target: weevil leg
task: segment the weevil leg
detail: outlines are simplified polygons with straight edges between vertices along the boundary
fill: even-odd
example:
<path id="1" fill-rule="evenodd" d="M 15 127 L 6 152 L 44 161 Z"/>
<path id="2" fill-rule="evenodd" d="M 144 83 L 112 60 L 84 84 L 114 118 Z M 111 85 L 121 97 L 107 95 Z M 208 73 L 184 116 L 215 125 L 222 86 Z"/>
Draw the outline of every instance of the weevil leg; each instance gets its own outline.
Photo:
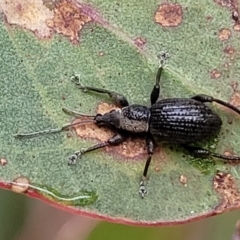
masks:
<path id="1" fill-rule="evenodd" d="M 69 115 L 73 116 L 77 118 L 78 117 L 90 117 L 94 118 L 95 116 L 96 115 L 91 115 L 83 113 L 78 112 L 74 110 L 68 109 L 70 108 L 63 107 L 62 110 L 63 112 Z"/>
<path id="2" fill-rule="evenodd" d="M 217 103 L 226 107 L 234 111 L 239 114 L 240 114 L 240 110 L 234 106 L 226 102 L 219 99 L 214 98 L 211 96 L 203 94 L 198 94 L 200 95 L 197 95 L 191 98 L 194 99 L 203 103 L 208 102 L 217 102 Z"/>
<path id="3" fill-rule="evenodd" d="M 160 65 L 159 66 L 156 76 L 156 82 L 153 88 L 150 96 L 151 104 L 152 106 L 158 100 L 160 93 L 160 83 L 161 75 L 163 70 L 163 66 L 165 65 L 167 59 L 170 57 L 168 53 L 164 51 L 161 51 L 158 56 Z"/>
<path id="4" fill-rule="evenodd" d="M 147 190 L 145 184 L 146 186 L 147 176 L 148 169 L 149 167 L 151 162 L 152 156 L 154 152 L 154 140 L 152 136 L 153 135 L 149 135 L 146 140 L 146 142 L 148 154 L 149 155 L 146 161 L 144 169 L 143 174 L 140 181 L 139 193 L 142 198 L 147 194 Z"/>
<path id="5" fill-rule="evenodd" d="M 77 151 L 73 154 L 68 157 L 68 165 L 75 165 L 77 160 L 77 159 L 81 158 L 82 155 L 95 150 L 101 148 L 105 147 L 109 145 L 117 145 L 125 141 L 126 139 L 126 137 L 118 133 L 112 137 L 107 140 L 107 141 L 100 143 L 97 144 L 90 147 L 89 148 Z"/>
<path id="6" fill-rule="evenodd" d="M 156 82 L 152 90 L 150 97 L 151 101 L 151 105 L 154 105 L 152 104 L 156 103 L 157 99 L 159 98 L 160 92 L 160 81 L 163 68 L 161 65 L 158 69 L 156 77 Z"/>
<path id="7" fill-rule="evenodd" d="M 84 91 L 91 91 L 99 93 L 107 94 L 109 95 L 111 99 L 113 99 L 115 103 L 119 105 L 120 107 L 124 107 L 129 105 L 129 103 L 126 97 L 123 95 L 122 94 L 111 91 L 104 89 L 98 88 L 87 86 L 83 86 L 80 82 L 78 77 L 76 76 L 75 75 L 72 79 L 78 88 Z"/>
<path id="8" fill-rule="evenodd" d="M 240 157 L 236 156 L 230 156 L 222 154 L 217 154 L 219 153 L 212 152 L 206 149 L 198 147 L 186 145 L 182 145 L 189 153 L 196 157 L 205 158 L 209 157 L 213 157 L 225 160 L 240 160 Z"/>
<path id="9" fill-rule="evenodd" d="M 15 138 L 22 138 L 26 137 L 26 138 L 30 137 L 34 137 L 38 135 L 49 134 L 57 133 L 67 130 L 72 127 L 76 125 L 83 124 L 81 123 L 93 122 L 93 120 L 85 120 L 87 121 L 72 123 L 63 125 L 62 127 L 54 129 L 46 129 L 35 132 L 27 133 L 19 133 L 14 135 Z"/>

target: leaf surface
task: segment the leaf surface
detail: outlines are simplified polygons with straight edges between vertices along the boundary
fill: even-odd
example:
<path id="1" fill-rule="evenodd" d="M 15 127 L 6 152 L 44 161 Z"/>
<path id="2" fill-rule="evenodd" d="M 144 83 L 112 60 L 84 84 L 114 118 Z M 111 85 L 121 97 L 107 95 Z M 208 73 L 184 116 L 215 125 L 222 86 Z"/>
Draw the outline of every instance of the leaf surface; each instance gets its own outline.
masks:
<path id="1" fill-rule="evenodd" d="M 1 187 L 11 188 L 13 180 L 22 176 L 28 179 L 31 185 L 26 193 L 68 210 L 113 221 L 142 225 L 169 225 L 217 214 L 229 209 L 239 207 L 239 165 L 209 159 L 205 160 L 194 159 L 180 148 L 164 143 L 159 143 L 149 169 L 148 194 L 143 200 L 138 196 L 138 186 L 147 156 L 144 140 L 132 138 L 122 145 L 95 151 L 85 155 L 78 161 L 76 166 L 67 166 L 67 158 L 76 151 L 105 140 L 114 133 L 103 129 L 99 129 L 90 124 L 63 133 L 44 135 L 32 138 L 14 138 L 14 134 L 32 132 L 52 128 L 58 128 L 74 120 L 71 116 L 65 115 L 61 109 L 65 107 L 81 112 L 95 115 L 97 111 L 108 111 L 112 106 L 108 96 L 80 91 L 71 80 L 74 73 L 80 76 L 81 83 L 85 85 L 104 88 L 122 93 L 133 103 L 148 105 L 158 65 L 157 54 L 164 49 L 171 55 L 164 70 L 161 82 L 161 97 L 189 97 L 201 93 L 212 95 L 238 106 L 239 102 L 238 84 L 240 73 L 238 24 L 231 17 L 231 8 L 237 10 L 237 6 L 224 7 L 217 1 L 178 1 L 178 4 L 165 4 L 154 1 L 124 1 L 118 2 L 93 0 L 87 3 L 68 1 L 41 2 L 28 0 L 11 3 L 9 8 L 0 3 L 2 14 L 0 26 L 1 66 L 0 75 L 1 97 L 0 106 L 1 112 L 0 131 Z M 204 145 L 216 152 L 240 155 L 240 124 L 239 117 L 231 111 L 213 103 L 212 108 L 220 115 L 224 123 L 218 138 Z M 16 19 L 9 18 L 15 10 Z M 23 8 L 14 8 L 18 3 Z M 31 4 L 26 7 L 26 2 Z"/>

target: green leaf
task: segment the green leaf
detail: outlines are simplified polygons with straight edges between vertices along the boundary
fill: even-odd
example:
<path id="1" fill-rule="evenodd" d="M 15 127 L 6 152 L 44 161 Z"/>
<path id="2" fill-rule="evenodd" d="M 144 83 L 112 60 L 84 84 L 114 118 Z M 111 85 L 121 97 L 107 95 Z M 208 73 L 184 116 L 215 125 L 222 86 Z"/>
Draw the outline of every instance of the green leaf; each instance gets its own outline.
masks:
<path id="1" fill-rule="evenodd" d="M 1 187 L 10 188 L 25 179 L 25 187 L 30 182 L 26 193 L 65 209 L 118 222 L 140 225 L 152 225 L 175 224 L 220 213 L 226 210 L 239 207 L 239 176 L 240 170 L 238 165 L 209 159 L 205 160 L 194 159 L 180 148 L 164 143 L 159 143 L 149 169 L 148 194 L 143 200 L 138 195 L 139 182 L 147 157 L 144 139 L 132 138 L 122 145 L 95 151 L 85 155 L 77 162 L 76 166 L 68 166 L 67 161 L 68 156 L 79 150 L 93 145 L 113 134 L 105 129 L 86 124 L 62 133 L 43 135 L 32 138 L 14 138 L 14 134 L 33 132 L 53 128 L 61 128 L 65 123 L 70 123 L 75 119 L 64 114 L 61 109 L 65 107 L 89 114 L 96 115 L 97 109 L 103 111 L 112 107 L 110 98 L 104 95 L 80 91 L 71 80 L 73 74 L 79 75 L 82 84 L 116 91 L 125 95 L 131 102 L 150 106 L 150 96 L 159 62 L 157 56 L 163 49 L 171 55 L 164 70 L 161 82 L 161 97 L 189 97 L 201 93 L 212 95 L 238 106 L 239 102 L 238 84 L 240 75 L 239 56 L 239 41 L 238 24 L 231 19 L 231 9 L 237 6 L 224 7 L 212 1 L 178 1 L 178 4 L 164 4 L 154 1 L 123 1 L 119 2 L 92 0 L 89 4 L 67 1 L 46 1 L 44 6 L 41 1 L 35 0 L 35 5 L 29 5 L 27 1 L 19 1 L 21 7 L 17 8 L 15 2 L 8 5 L 0 3 L 3 14 L 0 25 L 1 68 L 0 73 L 1 98 L 0 105 L 1 115 L 0 128 Z M 239 116 L 227 109 L 214 104 L 212 108 L 220 115 L 224 123 L 218 139 L 213 140 L 203 146 L 220 153 L 240 154 L 240 125 Z"/>

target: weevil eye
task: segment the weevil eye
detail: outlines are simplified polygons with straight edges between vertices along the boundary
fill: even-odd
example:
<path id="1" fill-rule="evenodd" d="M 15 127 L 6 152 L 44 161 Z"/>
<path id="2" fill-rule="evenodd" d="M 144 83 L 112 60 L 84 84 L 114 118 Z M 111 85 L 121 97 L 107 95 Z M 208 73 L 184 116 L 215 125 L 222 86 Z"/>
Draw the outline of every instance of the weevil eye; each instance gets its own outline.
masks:
<path id="1" fill-rule="evenodd" d="M 98 125 L 99 124 L 102 122 L 102 114 L 98 114 L 94 117 L 94 119 Z"/>

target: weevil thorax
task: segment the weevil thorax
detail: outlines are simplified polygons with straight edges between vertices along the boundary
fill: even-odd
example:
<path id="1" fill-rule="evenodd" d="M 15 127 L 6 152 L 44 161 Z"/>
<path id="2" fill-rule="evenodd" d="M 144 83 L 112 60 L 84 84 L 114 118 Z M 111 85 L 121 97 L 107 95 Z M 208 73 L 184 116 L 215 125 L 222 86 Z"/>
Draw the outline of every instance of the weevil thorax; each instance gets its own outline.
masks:
<path id="1" fill-rule="evenodd" d="M 148 107 L 140 105 L 129 105 L 131 106 L 124 107 L 121 109 L 116 109 L 102 115 L 101 114 L 97 114 L 94 119 L 98 125 L 109 125 L 114 127 L 118 129 L 124 130 L 129 132 L 136 133 L 147 132 L 149 128 L 150 110 Z"/>

